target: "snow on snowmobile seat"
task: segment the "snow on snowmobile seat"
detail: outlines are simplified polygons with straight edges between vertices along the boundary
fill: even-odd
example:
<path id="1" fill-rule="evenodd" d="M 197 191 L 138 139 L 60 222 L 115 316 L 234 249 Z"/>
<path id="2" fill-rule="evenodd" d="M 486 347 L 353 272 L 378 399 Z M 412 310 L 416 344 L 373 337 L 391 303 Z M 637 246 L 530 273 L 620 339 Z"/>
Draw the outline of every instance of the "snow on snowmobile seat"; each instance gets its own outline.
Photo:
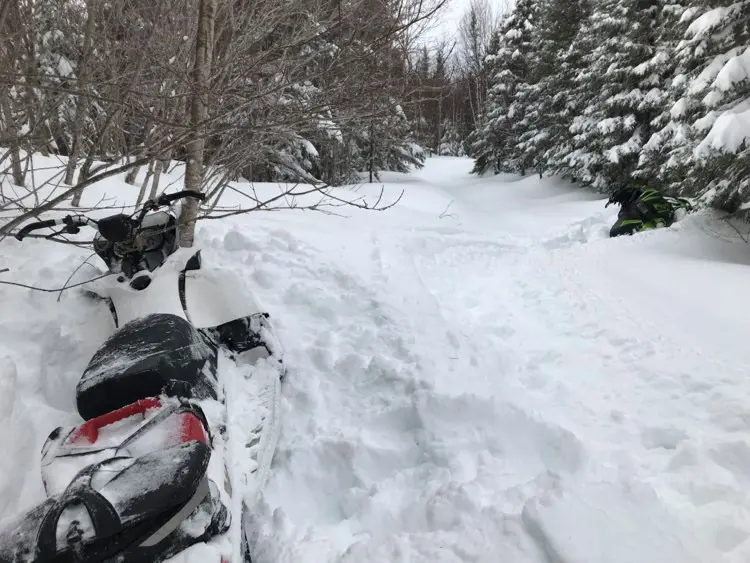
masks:
<path id="1" fill-rule="evenodd" d="M 198 405 L 176 399 L 149 398 L 65 431 L 61 427 L 52 432 L 43 448 L 43 472 L 45 488 L 51 496 L 0 533 L 0 561 L 18 563 L 92 563 L 116 561 L 120 563 L 153 562 L 162 561 L 194 544 L 208 539 L 227 530 L 229 525 L 228 511 L 220 501 L 217 486 L 206 477 L 212 449 L 207 422 Z"/>
<path id="2" fill-rule="evenodd" d="M 114 333 L 94 355 L 77 385 L 77 405 L 80 415 L 86 420 L 96 417 L 146 397 L 157 396 L 169 389 L 180 389 L 182 394 L 200 399 L 217 398 L 216 378 L 217 349 L 215 344 L 200 334 L 187 320 L 172 314 L 153 314 L 129 322 Z"/>

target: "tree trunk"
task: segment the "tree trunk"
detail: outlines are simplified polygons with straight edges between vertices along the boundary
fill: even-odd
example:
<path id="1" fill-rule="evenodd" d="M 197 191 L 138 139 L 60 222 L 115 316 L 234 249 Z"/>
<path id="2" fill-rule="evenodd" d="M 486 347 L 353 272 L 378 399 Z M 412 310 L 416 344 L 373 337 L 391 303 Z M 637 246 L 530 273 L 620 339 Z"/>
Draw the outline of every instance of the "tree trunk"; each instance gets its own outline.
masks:
<path id="1" fill-rule="evenodd" d="M 79 176 L 79 181 L 86 181 L 91 174 L 91 169 L 93 165 L 95 156 L 95 148 L 103 145 L 106 135 L 109 129 L 122 112 L 123 105 L 117 110 L 108 116 L 100 132 L 91 144 L 91 148 L 88 152 L 80 169 Z"/>
<path id="2" fill-rule="evenodd" d="M 374 143 L 374 122 L 371 117 L 370 127 L 369 142 L 369 182 L 372 183 L 373 181 L 374 167 L 374 150 L 375 152 Z"/>
<path id="3" fill-rule="evenodd" d="M 7 141 L 10 155 L 13 183 L 19 186 L 24 186 L 25 180 L 20 152 L 19 129 L 10 101 L 10 88 L 3 83 L 0 87 L 0 116 L 4 117 L 0 121 L 4 122 L 4 131 Z M 16 72 L 16 64 L 20 57 L 13 40 L 7 33 L 7 29 L 19 24 L 9 16 L 12 2 L 0 2 L 0 60 L 9 66 L 5 67 L 12 73 Z M 9 20 L 6 29 L 5 25 L 6 18 Z M 18 5 L 14 7 L 18 12 Z"/>
<path id="4" fill-rule="evenodd" d="M 2 2 L 4 3 L 0 3 L 0 29 L 2 29 L 5 21 L 6 17 L 10 10 L 11 2 Z"/>
<path id="5" fill-rule="evenodd" d="M 155 163 L 151 190 L 149 195 L 149 199 L 155 199 L 158 191 L 160 178 L 164 165 L 163 160 L 157 159 Z"/>
<path id="6" fill-rule="evenodd" d="M 77 161 L 81 150 L 83 126 L 88 117 L 89 100 L 85 94 L 87 90 L 87 79 L 89 72 L 89 56 L 93 48 L 92 41 L 93 37 L 95 17 L 93 0 L 86 0 L 87 17 L 84 35 L 84 43 L 82 55 L 78 67 L 78 83 L 81 91 L 76 100 L 75 116 L 71 129 L 71 148 L 65 174 L 64 184 L 73 185 Z M 80 205 L 83 189 L 75 192 L 72 199 L 72 206 L 76 207 Z"/>
<path id="7" fill-rule="evenodd" d="M 150 119 L 148 119 L 144 127 L 143 134 L 143 148 L 137 156 L 141 158 L 146 156 L 148 151 L 149 133 L 150 132 L 152 123 Z M 134 168 L 129 171 L 125 178 L 125 182 L 132 185 L 135 185 L 137 178 L 139 172 L 141 167 L 139 166 Z"/>
<path id="8" fill-rule="evenodd" d="M 9 147 L 11 162 L 11 170 L 14 184 L 23 187 L 25 184 L 25 174 L 23 168 L 19 142 L 17 137 L 18 131 L 15 118 L 13 114 L 8 100 L 8 96 L 0 95 L 0 109 L 4 115 L 7 133 L 10 140 Z"/>
<path id="9" fill-rule="evenodd" d="M 80 151 L 80 131 L 79 120 L 78 118 L 80 114 L 76 111 L 76 118 L 71 128 L 71 147 L 65 174 L 63 182 L 68 185 L 73 185 L 75 170 L 76 170 L 77 156 Z M 80 200 L 80 196 L 76 193 L 73 205 L 76 206 L 75 200 Z"/>
<path id="10" fill-rule="evenodd" d="M 137 199 L 135 205 L 136 208 L 140 206 L 143 201 L 145 197 L 145 193 L 150 179 L 153 173 L 153 166 L 154 162 L 152 160 L 148 166 L 146 175 L 141 185 Z"/>
<path id="11" fill-rule="evenodd" d="M 36 23 L 32 10 L 27 16 L 28 33 L 29 37 L 24 43 L 26 44 L 24 91 L 25 113 L 28 120 L 28 140 L 27 145 L 29 154 L 37 150 L 47 157 L 47 146 L 49 139 L 45 139 L 36 114 L 43 114 L 44 110 L 38 102 L 35 92 L 38 92 L 39 80 L 37 69 L 38 60 L 35 39 L 37 34 Z"/>
<path id="12" fill-rule="evenodd" d="M 140 167 L 135 167 L 128 172 L 125 178 L 125 182 L 131 185 L 135 185 L 136 180 L 139 172 L 140 171 Z"/>
<path id="13" fill-rule="evenodd" d="M 22 165 L 22 160 L 19 147 L 17 142 L 13 141 L 10 146 L 12 170 L 12 176 L 15 184 L 18 186 L 25 187 L 25 174 Z"/>
<path id="14" fill-rule="evenodd" d="M 205 145 L 204 121 L 207 115 L 207 103 L 204 97 L 207 95 L 211 70 L 213 33 L 215 10 L 215 0 L 199 0 L 198 25 L 193 70 L 192 85 L 193 89 L 190 104 L 189 124 L 193 137 L 187 144 L 187 159 L 184 185 L 186 190 L 202 191 L 203 161 Z M 193 198 L 186 198 L 182 203 L 179 221 L 179 246 L 188 247 L 193 245 L 196 221 L 200 202 Z"/>
<path id="15" fill-rule="evenodd" d="M 441 153 L 440 147 L 442 139 L 445 134 L 443 130 L 443 106 L 442 90 L 439 95 L 437 106 L 437 123 L 435 140 L 436 152 L 439 157 Z"/>

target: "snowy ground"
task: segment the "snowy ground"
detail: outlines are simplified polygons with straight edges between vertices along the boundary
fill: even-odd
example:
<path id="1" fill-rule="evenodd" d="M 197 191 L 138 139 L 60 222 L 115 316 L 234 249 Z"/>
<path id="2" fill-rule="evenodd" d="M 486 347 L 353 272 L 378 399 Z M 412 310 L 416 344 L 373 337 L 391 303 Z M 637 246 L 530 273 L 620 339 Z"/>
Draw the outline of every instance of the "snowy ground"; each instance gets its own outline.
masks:
<path id="1" fill-rule="evenodd" d="M 630 563 L 738 563 L 750 561 L 750 347 L 746 346 L 750 317 L 738 306 L 746 300 L 750 247 L 709 214 L 693 215 L 672 228 L 614 240 L 606 238 L 616 212 L 600 198 L 550 180 L 470 177 L 468 159 L 438 158 L 413 175 L 386 175 L 387 194 L 405 190 L 403 202 L 387 212 L 344 210 L 348 218 L 296 211 L 248 215 L 203 223 L 197 234 L 208 266 L 235 271 L 272 314 L 290 369 L 284 385 L 283 426 L 272 475 L 256 516 L 253 551 L 257 563 L 397 562 Z M 107 333 L 108 314 L 70 291 L 63 298 L 0 285 L 0 416 L 6 441 L 0 461 L 0 519 L 40 499 L 39 450 L 51 428 L 75 421 L 74 388 L 83 367 Z M 51 287 L 61 286 L 84 252 L 46 242 L 0 242 L 1 279 Z"/>

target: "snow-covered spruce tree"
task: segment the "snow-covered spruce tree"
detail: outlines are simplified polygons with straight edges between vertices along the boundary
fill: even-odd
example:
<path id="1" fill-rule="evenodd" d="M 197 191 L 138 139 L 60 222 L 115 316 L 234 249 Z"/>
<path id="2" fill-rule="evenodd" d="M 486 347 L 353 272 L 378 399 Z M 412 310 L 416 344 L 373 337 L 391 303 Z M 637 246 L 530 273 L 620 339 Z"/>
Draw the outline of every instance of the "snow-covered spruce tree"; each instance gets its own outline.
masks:
<path id="1" fill-rule="evenodd" d="M 646 62 L 652 60 L 657 50 L 657 40 L 661 13 L 661 0 L 598 0 L 586 22 L 582 25 L 571 49 L 581 54 L 583 71 L 576 76 L 574 94 L 583 108 L 582 114 L 574 117 L 571 127 L 573 149 L 564 162 L 570 176 L 574 176 L 602 191 L 611 191 L 630 182 L 638 162 L 641 150 L 652 134 L 652 121 L 660 112 L 659 104 L 663 102 L 665 85 L 662 77 Z"/>
<path id="2" fill-rule="evenodd" d="M 484 113 L 483 126 L 475 132 L 470 154 L 476 159 L 473 172 L 481 174 L 488 172 L 525 172 L 527 165 L 521 152 L 516 149 L 518 126 L 524 118 L 524 106 L 517 98 L 519 87 L 529 80 L 531 69 L 533 23 L 538 13 L 538 3 L 533 0 L 519 0 L 508 17 L 502 20 L 499 30 L 493 36 L 487 61 L 491 75 Z"/>
<path id="3" fill-rule="evenodd" d="M 454 109 L 455 109 L 455 100 L 452 95 L 454 90 L 452 72 L 449 68 L 449 46 L 444 42 L 436 49 L 434 69 L 432 75 L 433 92 L 435 97 L 432 107 L 433 145 L 436 149 L 438 155 L 449 155 L 458 156 L 462 148 L 461 136 Z"/>
<path id="4" fill-rule="evenodd" d="M 423 46 L 418 55 L 411 73 L 410 78 L 413 84 L 410 94 L 410 109 L 409 113 L 413 124 L 414 136 L 421 146 L 436 152 L 434 129 L 432 122 L 433 115 L 431 100 L 434 96 L 432 90 L 431 57 L 427 46 Z"/>
<path id="5" fill-rule="evenodd" d="M 659 105 L 660 111 L 651 123 L 653 132 L 651 136 L 643 147 L 634 176 L 652 184 L 667 192 L 675 192 L 674 185 L 684 182 L 687 171 L 683 168 L 684 162 L 682 158 L 676 158 L 675 147 L 680 151 L 685 149 L 690 127 L 684 122 L 681 108 L 684 102 L 679 102 L 685 95 L 688 82 L 686 74 L 695 68 L 695 61 L 691 61 L 680 48 L 691 11 L 688 6 L 689 0 L 673 1 L 662 6 L 657 36 L 657 46 L 651 59 L 642 63 L 641 68 L 648 69 L 662 77 L 663 87 L 660 91 L 662 97 Z"/>
<path id="6" fill-rule="evenodd" d="M 750 179 L 747 174 L 750 152 L 748 145 L 750 121 L 750 29 L 750 1 L 712 2 L 709 8 L 705 2 L 693 1 L 682 15 L 684 38 L 675 48 L 675 59 L 680 62 L 675 76 L 676 101 L 670 107 L 670 120 L 652 144 L 667 156 L 663 174 L 673 192 L 686 196 L 702 196 L 706 202 L 731 211 L 750 199 Z"/>
<path id="7" fill-rule="evenodd" d="M 529 149 L 527 134 L 535 122 L 542 117 L 535 102 L 537 95 L 534 86 L 540 77 L 540 49 L 537 26 L 539 22 L 542 3 L 537 0 L 518 0 L 511 16 L 513 20 L 510 35 L 514 39 L 512 56 L 515 83 L 512 88 L 513 92 L 507 114 L 507 124 L 510 141 L 503 156 L 502 167 L 504 171 L 524 174 L 531 169 L 537 168 L 540 164 Z"/>
<path id="8" fill-rule="evenodd" d="M 371 182 L 379 178 L 379 171 L 407 172 L 414 168 L 422 168 L 425 158 L 424 151 L 412 136 L 411 124 L 401 106 L 394 100 L 373 100 L 372 116 L 362 121 L 360 127 L 351 131 L 351 137 L 358 149 L 359 159 L 359 171 L 368 173 Z"/>
<path id="9" fill-rule="evenodd" d="M 449 120 L 445 120 L 443 123 L 443 133 L 439 147 L 439 154 L 449 156 L 464 156 L 464 151 L 463 144 L 455 124 Z"/>
<path id="10" fill-rule="evenodd" d="M 574 87 L 573 83 L 578 64 L 575 51 L 571 52 L 569 48 L 588 12 L 589 0 L 544 0 L 540 6 L 529 56 L 531 63 L 528 80 L 518 86 L 515 102 L 523 106 L 522 119 L 514 123 L 515 151 L 527 169 L 533 166 L 541 173 L 544 169 L 557 174 L 567 172 L 559 166 L 557 155 L 570 152 L 569 129 L 575 108 L 575 97 L 571 95 Z"/>

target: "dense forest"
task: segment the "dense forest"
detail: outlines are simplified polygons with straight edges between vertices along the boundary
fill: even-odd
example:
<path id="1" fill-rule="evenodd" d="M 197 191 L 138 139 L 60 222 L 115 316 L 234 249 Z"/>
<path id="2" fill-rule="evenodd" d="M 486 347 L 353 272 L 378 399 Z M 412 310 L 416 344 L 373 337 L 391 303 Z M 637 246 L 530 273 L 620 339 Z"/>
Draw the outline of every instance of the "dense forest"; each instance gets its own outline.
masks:
<path id="1" fill-rule="evenodd" d="M 485 0 L 472 0 L 454 31 L 441 40 L 427 40 L 424 31 L 438 19 L 444 2 L 437 0 L 162 0 L 22 0 L 0 3 L 0 147 L 0 169 L 22 187 L 28 180 L 31 153 L 66 156 L 58 181 L 71 187 L 74 198 L 100 174 L 127 171 L 131 184 L 145 170 L 144 188 L 158 189 L 160 175 L 170 162 L 186 161 L 186 185 L 212 191 L 239 177 L 254 181 L 285 180 L 337 185 L 378 178 L 378 171 L 419 167 L 427 155 L 467 155 L 475 159 L 475 172 L 558 175 L 608 193 L 635 180 L 735 212 L 749 199 L 746 134 L 750 120 L 750 0 L 518 0 L 499 8 Z"/>
<path id="2" fill-rule="evenodd" d="M 750 110 L 750 1 L 660 0 L 517 0 L 515 7 L 494 29 L 487 61 L 488 88 L 481 123 L 465 140 L 467 152 L 476 158 L 475 172 L 542 173 L 560 175 L 608 193 L 631 182 L 650 185 L 673 195 L 701 198 L 704 202 L 731 211 L 740 210 L 750 197 L 747 162 Z"/>

